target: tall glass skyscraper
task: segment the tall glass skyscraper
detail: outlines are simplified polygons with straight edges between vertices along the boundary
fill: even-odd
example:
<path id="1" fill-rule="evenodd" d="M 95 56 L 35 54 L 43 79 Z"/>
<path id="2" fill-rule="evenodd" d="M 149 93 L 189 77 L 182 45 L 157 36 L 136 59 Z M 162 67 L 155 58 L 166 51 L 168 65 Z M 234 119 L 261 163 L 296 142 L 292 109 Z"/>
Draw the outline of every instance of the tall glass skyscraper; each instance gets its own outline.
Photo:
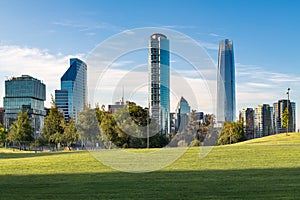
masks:
<path id="1" fill-rule="evenodd" d="M 226 121 L 231 121 L 229 122 L 235 121 L 236 111 L 236 105 L 235 82 L 235 68 L 234 57 L 233 42 L 227 39 L 220 41 L 219 47 L 218 62 L 217 87 L 217 123 L 223 123 Z"/>
<path id="2" fill-rule="evenodd" d="M 157 33 L 150 36 L 149 47 L 149 66 L 150 74 L 149 81 L 150 79 L 149 91 L 150 117 L 156 121 L 158 125 L 158 129 L 160 130 L 162 134 L 169 134 L 170 102 L 170 93 L 169 89 L 170 83 L 170 68 L 169 70 L 170 62 L 169 45 L 169 41 L 165 35 Z"/>
<path id="3" fill-rule="evenodd" d="M 87 66 L 82 60 L 73 57 L 70 61 L 70 66 L 61 78 L 61 90 L 55 90 L 55 101 L 58 107 L 63 113 L 66 120 L 70 118 L 77 120 L 78 113 L 82 111 L 84 107 L 87 103 Z"/>
<path id="4" fill-rule="evenodd" d="M 28 113 L 34 129 L 34 133 L 40 133 L 42 127 L 44 123 L 44 117 L 46 113 L 44 106 L 44 102 L 46 99 L 46 88 L 44 83 L 39 80 L 27 75 L 23 75 L 20 77 L 14 77 L 10 79 L 5 81 L 5 88 L 4 107 L 5 111 L 4 116 L 4 122 L 6 127 L 9 128 L 14 121 L 18 119 L 18 113 L 22 110 L 23 112 L 27 111 Z"/>

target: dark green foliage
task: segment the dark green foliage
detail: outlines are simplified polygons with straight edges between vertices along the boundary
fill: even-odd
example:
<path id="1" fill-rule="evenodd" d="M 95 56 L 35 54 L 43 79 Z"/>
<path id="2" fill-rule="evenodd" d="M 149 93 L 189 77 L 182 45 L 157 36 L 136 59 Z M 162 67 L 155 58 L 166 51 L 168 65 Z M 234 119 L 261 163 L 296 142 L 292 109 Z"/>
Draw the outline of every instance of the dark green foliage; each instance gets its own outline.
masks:
<path id="1" fill-rule="evenodd" d="M 8 137 L 9 140 L 13 142 L 17 142 L 20 146 L 23 145 L 29 144 L 30 142 L 34 140 L 33 135 L 33 129 L 27 112 L 20 111 L 18 115 L 18 119 L 11 125 Z"/>
<path id="2" fill-rule="evenodd" d="M 226 121 L 222 130 L 219 135 L 218 144 L 218 145 L 222 145 L 231 144 L 243 141 L 245 140 L 244 136 L 244 132 L 243 125 L 242 121 L 232 122 Z"/>
<path id="3" fill-rule="evenodd" d="M 102 118 L 103 114 L 102 111 L 99 110 L 99 108 L 93 109 L 91 109 L 85 106 L 83 110 L 83 111 L 78 114 L 78 120 L 76 124 L 76 128 L 79 135 L 79 139 L 83 142 L 84 145 L 88 145 L 86 143 L 89 141 L 91 141 L 93 145 L 94 144 L 100 136 L 100 130 L 97 118 L 99 119 Z M 99 115 L 98 117 L 96 116 Z M 101 114 L 101 118 L 100 116 Z"/>
<path id="4" fill-rule="evenodd" d="M 101 109 L 96 109 L 96 113 L 100 126 L 100 137 L 99 137 L 106 148 L 111 148 L 114 146 L 124 148 L 143 148 L 147 147 L 147 130 L 149 134 L 149 147 L 163 147 L 168 143 L 168 139 L 164 136 L 158 133 L 156 123 L 152 122 L 152 124 L 148 114 L 148 109 L 137 105 L 131 102 L 127 102 L 123 108 L 119 109 L 116 113 L 112 114 L 105 112 L 103 105 Z M 146 126 L 150 123 L 149 127 Z"/>
<path id="5" fill-rule="evenodd" d="M 42 136 L 43 140 L 47 141 L 48 143 L 53 144 L 57 147 L 57 144 L 61 142 L 62 140 L 62 136 L 64 132 L 65 121 L 64 120 L 63 115 L 58 108 L 54 101 L 54 99 L 52 99 L 52 105 L 49 112 L 49 115 L 45 118 L 44 123 L 43 131 L 42 132 Z"/>
<path id="6" fill-rule="evenodd" d="M 6 144 L 4 143 L 7 141 L 8 137 L 8 131 L 4 128 L 2 124 L 0 122 L 0 143 Z"/>
<path id="7" fill-rule="evenodd" d="M 70 119 L 68 123 L 64 125 L 64 132 L 61 138 L 61 142 L 67 146 L 70 151 L 71 149 L 71 145 L 78 141 L 79 136 L 76 129 L 75 123 L 73 119 Z"/>

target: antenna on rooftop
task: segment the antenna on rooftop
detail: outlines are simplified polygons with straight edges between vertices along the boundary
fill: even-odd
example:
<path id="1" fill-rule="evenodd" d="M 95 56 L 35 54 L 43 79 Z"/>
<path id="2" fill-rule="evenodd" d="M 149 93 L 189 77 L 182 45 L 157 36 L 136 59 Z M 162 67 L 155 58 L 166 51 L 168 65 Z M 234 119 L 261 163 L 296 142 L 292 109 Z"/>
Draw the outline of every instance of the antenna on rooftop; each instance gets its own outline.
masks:
<path id="1" fill-rule="evenodd" d="M 124 86 L 123 84 L 122 93 L 121 105 L 124 105 Z"/>

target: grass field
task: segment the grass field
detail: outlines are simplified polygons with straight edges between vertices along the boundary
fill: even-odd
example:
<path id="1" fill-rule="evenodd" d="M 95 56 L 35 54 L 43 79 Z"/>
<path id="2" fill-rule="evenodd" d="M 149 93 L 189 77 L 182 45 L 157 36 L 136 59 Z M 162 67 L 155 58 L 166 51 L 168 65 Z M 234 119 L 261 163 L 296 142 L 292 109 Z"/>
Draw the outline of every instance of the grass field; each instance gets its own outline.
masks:
<path id="1" fill-rule="evenodd" d="M 283 134 L 263 138 L 232 145 L 214 147 L 212 151 L 204 158 L 199 159 L 199 148 L 191 148 L 178 160 L 165 168 L 158 171 L 147 173 L 131 173 L 119 172 L 103 165 L 87 151 L 39 153 L 6 150 L 0 148 L 0 199 L 131 199 L 300 199 L 300 133 L 291 133 L 288 137 Z"/>

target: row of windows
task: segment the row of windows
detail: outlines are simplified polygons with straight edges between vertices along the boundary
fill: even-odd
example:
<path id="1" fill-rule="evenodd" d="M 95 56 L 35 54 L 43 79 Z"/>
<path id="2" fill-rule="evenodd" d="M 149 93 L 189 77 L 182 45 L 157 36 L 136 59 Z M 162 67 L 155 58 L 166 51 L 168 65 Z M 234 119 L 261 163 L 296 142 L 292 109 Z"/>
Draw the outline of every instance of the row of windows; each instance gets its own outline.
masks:
<path id="1" fill-rule="evenodd" d="M 31 98 L 9 98 L 5 97 L 4 100 L 4 108 L 7 109 L 20 109 L 23 107 L 21 106 L 27 105 L 31 107 L 33 109 L 40 110 L 44 110 L 44 101 L 39 100 Z"/>
<path id="2" fill-rule="evenodd" d="M 27 96 L 43 100 L 45 100 L 46 92 L 45 85 L 39 82 L 33 81 L 21 81 L 15 80 L 17 81 L 6 81 L 5 84 L 5 96 L 8 97 L 22 97 Z"/>

